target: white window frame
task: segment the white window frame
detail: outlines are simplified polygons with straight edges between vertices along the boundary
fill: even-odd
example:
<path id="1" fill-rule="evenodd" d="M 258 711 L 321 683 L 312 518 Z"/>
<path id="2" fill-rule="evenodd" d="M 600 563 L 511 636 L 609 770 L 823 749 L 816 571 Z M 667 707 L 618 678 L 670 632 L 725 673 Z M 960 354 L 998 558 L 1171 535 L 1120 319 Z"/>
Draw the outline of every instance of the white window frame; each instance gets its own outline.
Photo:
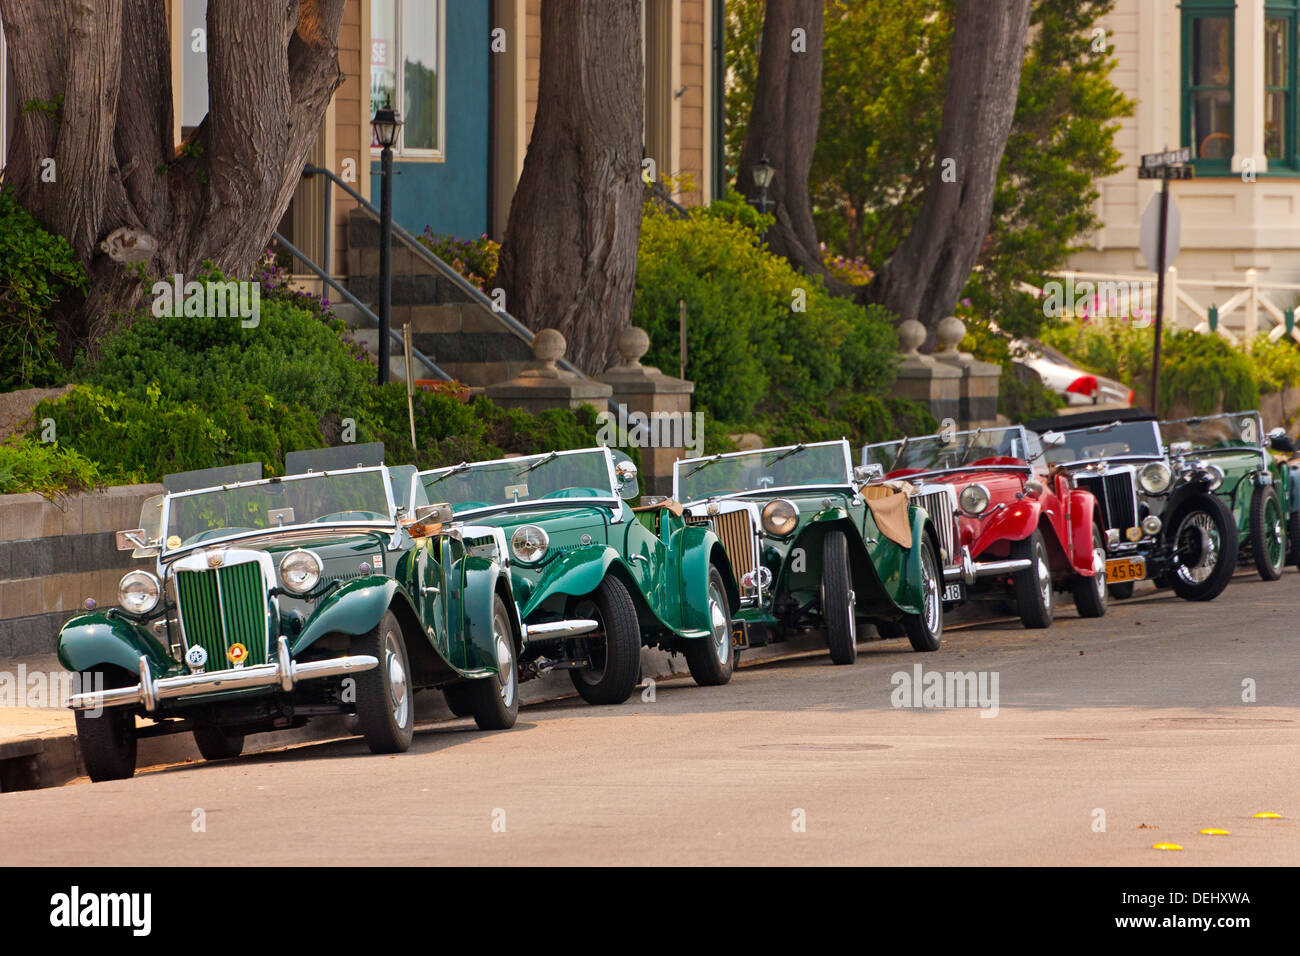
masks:
<path id="1" fill-rule="evenodd" d="M 446 160 L 446 0 L 437 0 L 436 16 L 437 28 L 437 112 L 436 120 L 438 149 L 409 148 L 405 146 L 405 126 L 399 134 L 399 143 L 393 147 L 393 158 L 441 162 Z M 397 102 L 392 104 L 405 121 L 404 51 L 402 15 L 402 0 L 394 0 L 395 44 L 394 56 Z M 366 22 L 367 43 L 364 66 L 365 72 L 366 103 L 369 104 L 370 75 L 370 43 L 373 39 L 372 22 Z M 381 147 L 370 145 L 371 158 L 378 158 L 382 151 Z M 373 3 L 387 0 L 373 0 L 367 7 L 367 18 L 372 17 Z"/>

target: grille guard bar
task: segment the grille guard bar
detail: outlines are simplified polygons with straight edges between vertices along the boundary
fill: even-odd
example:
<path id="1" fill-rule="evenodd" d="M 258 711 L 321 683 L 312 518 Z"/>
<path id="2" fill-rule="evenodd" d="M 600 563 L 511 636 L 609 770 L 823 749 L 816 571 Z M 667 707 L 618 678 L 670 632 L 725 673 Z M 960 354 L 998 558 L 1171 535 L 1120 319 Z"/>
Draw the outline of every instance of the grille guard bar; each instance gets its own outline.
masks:
<path id="1" fill-rule="evenodd" d="M 154 678 L 146 656 L 141 655 L 139 663 L 140 683 L 135 686 L 73 695 L 68 699 L 70 709 L 81 710 L 141 704 L 147 712 L 154 712 L 162 700 L 208 693 L 277 685 L 285 692 L 291 692 L 298 681 L 366 671 L 377 667 L 380 663 L 376 657 L 368 655 L 353 655 L 317 661 L 295 662 L 290 657 L 287 639 L 281 635 L 277 643 L 277 662 L 209 673 L 192 674 L 166 678 Z"/>

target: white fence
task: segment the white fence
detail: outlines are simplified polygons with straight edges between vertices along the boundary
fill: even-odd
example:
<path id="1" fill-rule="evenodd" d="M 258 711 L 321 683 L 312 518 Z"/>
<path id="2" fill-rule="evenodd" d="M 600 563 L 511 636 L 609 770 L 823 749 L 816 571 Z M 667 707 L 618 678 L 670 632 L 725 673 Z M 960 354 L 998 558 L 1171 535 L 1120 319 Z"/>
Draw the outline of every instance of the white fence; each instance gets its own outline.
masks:
<path id="1" fill-rule="evenodd" d="M 1265 331 L 1274 342 L 1288 333 L 1287 312 L 1292 311 L 1291 337 L 1300 344 L 1300 330 L 1294 321 L 1294 304 L 1300 301 L 1300 283 L 1260 282 L 1256 269 L 1247 269 L 1242 280 L 1181 278 L 1176 267 L 1170 267 L 1166 274 L 1164 324 L 1168 329 L 1190 329 L 1204 333 L 1213 331 L 1239 347 Z M 1140 316 L 1144 310 L 1150 312 L 1149 319 L 1154 320 L 1154 303 L 1157 278 L 1155 273 L 1123 274 L 1076 271 L 1063 271 L 1052 275 L 1078 296 L 1090 288 L 1090 300 L 1097 303 L 1096 314 L 1115 316 Z M 1022 282 L 1021 289 L 1041 297 L 1047 296 L 1046 291 Z"/>

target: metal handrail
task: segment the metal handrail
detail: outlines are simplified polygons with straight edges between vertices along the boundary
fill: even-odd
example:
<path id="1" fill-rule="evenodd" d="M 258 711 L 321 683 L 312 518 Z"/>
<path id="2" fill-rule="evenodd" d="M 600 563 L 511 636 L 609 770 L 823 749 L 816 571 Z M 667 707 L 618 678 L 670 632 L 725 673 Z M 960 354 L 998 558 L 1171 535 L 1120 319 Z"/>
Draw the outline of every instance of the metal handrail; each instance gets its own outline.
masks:
<path id="1" fill-rule="evenodd" d="M 351 293 L 340 285 L 295 246 L 277 231 L 273 234 L 273 238 L 284 246 L 289 253 L 300 260 L 319 278 L 340 294 L 378 327 L 380 323 L 378 316 Z M 421 352 L 412 348 L 412 356 L 429 370 L 436 377 L 446 382 L 455 380 Z M 389 335 L 401 345 L 404 338 L 390 327 Z"/>

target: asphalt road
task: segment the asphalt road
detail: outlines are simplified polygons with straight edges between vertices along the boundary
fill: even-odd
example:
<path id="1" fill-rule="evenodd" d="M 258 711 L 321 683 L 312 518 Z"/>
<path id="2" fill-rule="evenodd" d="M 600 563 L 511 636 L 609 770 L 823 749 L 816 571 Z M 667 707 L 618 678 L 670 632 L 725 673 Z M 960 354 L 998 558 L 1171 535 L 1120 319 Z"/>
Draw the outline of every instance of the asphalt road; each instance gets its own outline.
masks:
<path id="1" fill-rule="evenodd" d="M 1030 632 L 1011 622 L 949 631 L 938 654 L 914 655 L 904 640 L 864 643 L 855 667 L 834 667 L 823 653 L 743 668 L 726 688 L 699 688 L 687 680 L 659 684 L 652 702 L 638 698 L 620 707 L 591 707 L 574 700 L 525 708 L 513 731 L 482 734 L 468 719 L 423 727 L 409 754 L 371 757 L 359 739 L 313 743 L 221 764 L 194 764 L 150 770 L 129 781 L 91 785 L 83 779 L 58 789 L 0 795 L 1 864 L 782 864 L 1300 864 L 1300 646 L 1295 623 L 1300 574 L 1291 569 L 1275 584 L 1241 573 L 1217 602 L 1194 605 L 1145 586 L 1101 620 L 1084 621 L 1063 605 L 1051 630 Z M 986 718 L 979 708 L 894 707 L 895 674 L 912 675 L 917 664 L 929 672 L 978 672 L 997 677 L 998 713 Z M 1243 702 L 1243 681 L 1253 681 L 1256 703 Z M 1183 851 L 1156 851 L 1158 842 L 1182 845 Z M 1282 819 L 1255 819 L 1261 810 L 1281 813 Z"/>

